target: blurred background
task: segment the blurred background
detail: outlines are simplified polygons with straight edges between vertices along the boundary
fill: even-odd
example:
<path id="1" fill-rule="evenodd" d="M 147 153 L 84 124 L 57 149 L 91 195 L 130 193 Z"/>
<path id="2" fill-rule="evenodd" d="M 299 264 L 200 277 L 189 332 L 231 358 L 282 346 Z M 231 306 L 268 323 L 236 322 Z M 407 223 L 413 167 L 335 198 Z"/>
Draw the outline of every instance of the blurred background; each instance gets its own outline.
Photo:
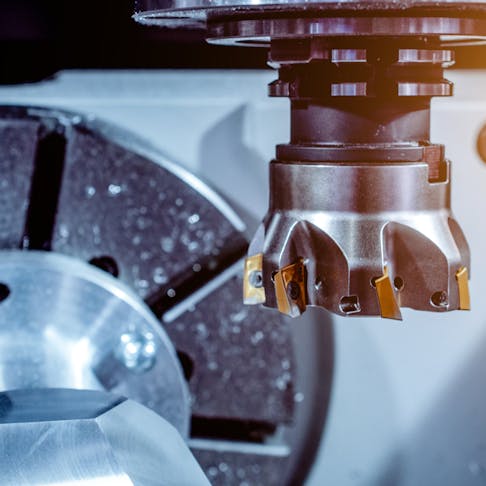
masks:
<path id="1" fill-rule="evenodd" d="M 457 48 L 455 66 L 447 75 L 456 85 L 454 98 L 432 101 L 432 141 L 446 144 L 446 154 L 452 161 L 452 206 L 472 249 L 472 311 L 435 314 L 403 310 L 404 323 L 370 319 L 344 319 L 316 311 L 311 318 L 334 331 L 328 334 L 334 348 L 332 372 L 322 370 L 322 387 L 332 383 L 329 408 L 319 450 L 307 482 L 308 486 L 386 486 L 462 486 L 486 484 L 486 312 L 482 308 L 486 291 L 486 167 L 478 155 L 477 137 L 486 121 L 486 47 Z M 255 218 L 262 218 L 267 204 L 267 162 L 274 156 L 274 144 L 288 140 L 287 100 L 267 99 L 266 86 L 276 75 L 266 67 L 266 50 L 206 45 L 200 32 L 182 32 L 139 26 L 131 19 L 133 8 L 131 0 L 77 1 L 1 0 L 0 7 L 0 103 L 38 105 L 69 109 L 109 121 L 146 139 L 174 161 L 191 170 Z M 329 343 L 322 343 L 323 350 L 329 350 Z M 320 369 L 312 379 L 319 381 Z M 299 319 L 291 322 L 298 329 Z"/>

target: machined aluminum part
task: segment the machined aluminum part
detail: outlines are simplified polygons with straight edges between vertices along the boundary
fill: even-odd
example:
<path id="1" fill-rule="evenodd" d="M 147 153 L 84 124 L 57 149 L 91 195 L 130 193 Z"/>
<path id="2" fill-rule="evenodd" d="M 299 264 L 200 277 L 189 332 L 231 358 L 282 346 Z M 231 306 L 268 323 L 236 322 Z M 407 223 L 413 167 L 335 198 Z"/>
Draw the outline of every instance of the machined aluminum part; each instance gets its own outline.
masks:
<path id="1" fill-rule="evenodd" d="M 52 389 L 18 390 L 0 393 L 0 465 L 2 486 L 54 486 L 59 485 L 98 486 L 173 486 L 183 484 L 198 486 L 209 486 L 208 481 L 178 432 L 167 421 L 142 405 L 117 395 L 97 391 Z"/>
<path id="2" fill-rule="evenodd" d="M 318 306 L 340 315 L 370 316 L 375 315 L 400 319 L 400 306 L 419 310 L 440 311 L 468 308 L 467 270 L 470 264 L 468 245 L 450 210 L 450 189 L 448 173 L 443 181 L 433 182 L 428 181 L 428 166 L 423 163 L 358 163 L 340 164 L 284 163 L 273 161 L 270 170 L 270 208 L 249 249 L 249 255 L 262 254 L 261 284 L 264 289 L 265 305 L 278 308 L 288 315 L 299 315 L 308 306 Z M 291 271 L 298 277 L 288 276 Z"/>
<path id="3" fill-rule="evenodd" d="M 181 367 L 170 339 L 146 305 L 126 286 L 110 275 L 88 264 L 60 254 L 31 251 L 0 251 L 0 272 L 3 291 L 0 306 L 0 325 L 2 329 L 0 344 L 0 390 L 51 388 L 70 388 L 108 391 L 126 396 L 148 406 L 174 425 L 183 436 L 188 436 L 190 414 L 189 395 Z"/>

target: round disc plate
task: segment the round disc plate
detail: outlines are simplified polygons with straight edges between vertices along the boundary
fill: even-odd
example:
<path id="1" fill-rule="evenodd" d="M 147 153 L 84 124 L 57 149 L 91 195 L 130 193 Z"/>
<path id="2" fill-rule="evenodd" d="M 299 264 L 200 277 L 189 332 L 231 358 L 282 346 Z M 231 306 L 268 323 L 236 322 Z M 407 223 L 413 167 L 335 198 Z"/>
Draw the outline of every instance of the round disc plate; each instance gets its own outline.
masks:
<path id="1" fill-rule="evenodd" d="M 106 273 L 85 263 L 59 254 L 33 251 L 0 251 L 0 329 L 0 390 L 19 388 L 67 388 L 105 390 L 126 396 L 147 406 L 161 415 L 176 427 L 182 435 L 187 435 L 190 412 L 186 384 L 171 342 L 153 315 L 127 287 Z"/>

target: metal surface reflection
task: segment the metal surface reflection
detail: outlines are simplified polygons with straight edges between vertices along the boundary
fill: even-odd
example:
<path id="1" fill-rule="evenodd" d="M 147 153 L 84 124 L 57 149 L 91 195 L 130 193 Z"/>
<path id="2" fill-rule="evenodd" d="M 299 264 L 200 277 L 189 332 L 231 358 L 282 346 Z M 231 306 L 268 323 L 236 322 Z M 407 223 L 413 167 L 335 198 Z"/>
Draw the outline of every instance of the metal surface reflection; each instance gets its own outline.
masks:
<path id="1" fill-rule="evenodd" d="M 14 390 L 0 394 L 0 459 L 1 482 L 2 486 L 46 486 L 50 485 L 117 486 L 152 486 L 190 484 L 196 486 L 209 484 L 178 432 L 167 422 L 145 407 L 130 400 L 103 392 L 62 389 Z"/>
<path id="2" fill-rule="evenodd" d="M 0 251 L 0 278 L 4 286 L 9 289 L 9 294 L 0 304 L 0 390 L 60 387 L 110 391 L 127 396 L 147 406 L 161 415 L 179 430 L 183 436 L 187 435 L 189 415 L 188 391 L 173 346 L 155 318 L 145 306 L 129 289 L 105 272 L 79 261 L 55 253 Z"/>

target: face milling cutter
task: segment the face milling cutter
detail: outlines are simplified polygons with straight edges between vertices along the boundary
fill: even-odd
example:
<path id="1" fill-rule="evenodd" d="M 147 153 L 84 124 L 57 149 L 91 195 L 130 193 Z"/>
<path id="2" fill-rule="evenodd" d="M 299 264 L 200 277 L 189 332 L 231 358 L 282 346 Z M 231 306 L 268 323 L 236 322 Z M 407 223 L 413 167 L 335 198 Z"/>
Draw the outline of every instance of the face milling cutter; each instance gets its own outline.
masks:
<path id="1" fill-rule="evenodd" d="M 468 245 L 450 210 L 450 168 L 442 146 L 429 142 L 431 97 L 452 95 L 452 86 L 443 76 L 443 68 L 453 64 L 453 53 L 447 46 L 486 42 L 486 2 L 405 0 L 325 2 L 321 0 L 139 0 L 135 18 L 143 24 L 205 29 L 207 41 L 217 44 L 269 47 L 269 64 L 280 72 L 277 80 L 270 85 L 270 96 L 289 97 L 291 108 L 291 143 L 277 146 L 276 157 L 270 164 L 270 207 L 250 246 L 244 277 L 244 301 L 276 308 L 286 315 L 297 316 L 309 306 L 319 306 L 342 316 L 378 316 L 401 320 L 401 307 L 440 312 L 457 309 L 469 310 L 468 272 L 470 264 Z"/>
<path id="2" fill-rule="evenodd" d="M 396 39 L 367 40 L 354 49 L 351 41 L 343 42 L 308 38 L 297 41 L 272 40 L 268 63 L 279 70 L 279 79 L 270 85 L 270 96 L 289 96 L 291 103 L 291 139 L 289 144 L 278 146 L 276 159 L 270 163 L 270 207 L 250 246 L 245 273 L 244 300 L 250 304 L 263 303 L 291 316 L 300 315 L 309 306 L 319 306 L 341 316 L 378 316 L 401 320 L 401 307 L 432 311 L 469 310 L 468 270 L 470 265 L 468 245 L 450 210 L 450 164 L 444 157 L 444 147 L 429 142 L 431 96 L 451 96 L 453 85 L 443 78 L 443 68 L 453 63 L 453 52 L 437 45 Z"/>

